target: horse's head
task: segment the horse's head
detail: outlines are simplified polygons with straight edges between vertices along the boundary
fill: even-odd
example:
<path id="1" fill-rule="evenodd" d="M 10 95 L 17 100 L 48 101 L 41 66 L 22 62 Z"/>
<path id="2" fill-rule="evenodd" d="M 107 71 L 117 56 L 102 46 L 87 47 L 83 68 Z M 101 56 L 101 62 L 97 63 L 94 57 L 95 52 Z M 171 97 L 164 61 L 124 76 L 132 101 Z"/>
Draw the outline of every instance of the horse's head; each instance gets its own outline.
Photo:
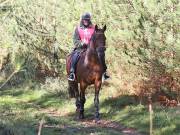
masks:
<path id="1" fill-rule="evenodd" d="M 100 27 L 99 29 L 97 25 L 95 25 L 95 31 L 93 37 L 95 49 L 96 47 L 97 49 L 100 48 L 105 48 L 106 40 L 105 32 L 106 30 L 106 25 L 101 29 Z"/>

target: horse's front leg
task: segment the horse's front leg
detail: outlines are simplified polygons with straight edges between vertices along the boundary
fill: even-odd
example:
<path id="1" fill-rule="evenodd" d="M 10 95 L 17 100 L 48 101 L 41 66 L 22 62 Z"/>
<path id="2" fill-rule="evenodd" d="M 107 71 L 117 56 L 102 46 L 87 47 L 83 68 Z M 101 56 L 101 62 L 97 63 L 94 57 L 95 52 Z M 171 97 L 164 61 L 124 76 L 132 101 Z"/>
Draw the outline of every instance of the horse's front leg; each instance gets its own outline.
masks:
<path id="1" fill-rule="evenodd" d="M 76 97 L 76 103 L 75 101 L 76 107 L 76 112 L 79 112 L 80 110 L 80 102 L 79 97 Z"/>
<path id="2" fill-rule="evenodd" d="M 95 120 L 96 122 L 100 120 L 99 106 L 99 93 L 101 86 L 101 81 L 97 81 L 96 83 L 95 81 L 95 96 L 94 100 L 95 110 Z"/>

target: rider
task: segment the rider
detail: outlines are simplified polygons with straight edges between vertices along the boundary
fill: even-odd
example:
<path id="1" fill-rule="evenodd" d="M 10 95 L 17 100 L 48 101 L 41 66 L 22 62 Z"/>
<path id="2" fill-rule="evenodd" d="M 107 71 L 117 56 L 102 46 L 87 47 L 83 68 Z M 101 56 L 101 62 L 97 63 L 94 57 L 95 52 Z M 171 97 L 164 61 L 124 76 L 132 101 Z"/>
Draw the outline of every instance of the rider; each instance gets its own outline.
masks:
<path id="1" fill-rule="evenodd" d="M 94 32 L 94 26 L 91 21 L 91 17 L 90 13 L 84 13 L 81 17 L 80 25 L 76 27 L 74 34 L 73 41 L 73 42 L 75 46 L 75 48 L 72 54 L 72 59 L 70 71 L 70 76 L 69 74 L 68 80 L 73 81 L 75 80 L 75 70 L 76 64 L 80 56 L 80 52 L 81 52 L 83 48 L 87 48 L 88 44 L 89 46 L 90 40 Z M 107 66 L 106 68 L 105 59 L 105 55 L 102 55 L 102 62 L 104 69 L 105 73 L 104 71 L 103 77 L 105 80 L 109 78 L 109 77 L 106 72 Z"/>

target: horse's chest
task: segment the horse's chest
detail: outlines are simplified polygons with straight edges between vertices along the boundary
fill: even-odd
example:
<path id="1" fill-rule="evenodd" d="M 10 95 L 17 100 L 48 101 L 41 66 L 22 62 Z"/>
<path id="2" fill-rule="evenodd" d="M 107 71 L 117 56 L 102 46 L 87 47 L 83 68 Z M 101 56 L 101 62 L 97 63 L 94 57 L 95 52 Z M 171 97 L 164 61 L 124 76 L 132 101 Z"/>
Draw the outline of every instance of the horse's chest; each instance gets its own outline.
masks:
<path id="1" fill-rule="evenodd" d="M 101 73 L 100 70 L 92 70 L 90 71 L 89 71 L 85 77 L 85 79 L 91 81 L 89 82 L 94 82 L 96 79 L 101 77 Z"/>
<path id="2" fill-rule="evenodd" d="M 80 61 L 78 64 L 79 64 L 78 66 L 79 68 L 77 70 L 77 75 L 78 81 L 83 80 L 89 84 L 92 84 L 96 81 L 94 80 L 101 79 L 102 75 L 102 73 L 101 69 L 102 69 L 100 65 L 95 63 L 91 63 L 89 62 L 88 64 L 81 62 L 84 64 L 80 65 Z"/>

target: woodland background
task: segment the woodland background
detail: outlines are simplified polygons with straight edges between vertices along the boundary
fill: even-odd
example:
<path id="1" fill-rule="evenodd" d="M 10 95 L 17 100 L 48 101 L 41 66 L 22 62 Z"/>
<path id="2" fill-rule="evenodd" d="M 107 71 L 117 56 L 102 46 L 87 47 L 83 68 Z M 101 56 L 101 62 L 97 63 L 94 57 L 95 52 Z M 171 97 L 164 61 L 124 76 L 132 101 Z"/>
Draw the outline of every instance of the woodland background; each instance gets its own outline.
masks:
<path id="1" fill-rule="evenodd" d="M 129 104 L 134 104 L 136 101 L 145 104 L 149 95 L 152 95 L 153 102 L 159 101 L 159 96 L 165 96 L 169 101 L 174 100 L 176 106 L 180 101 L 180 24 L 180 5 L 178 0 L 122 0 L 88 0 L 22 0 L 0 0 L 0 7 L 0 88 L 2 97 L 1 106 L 5 112 L 15 108 L 11 107 L 7 108 L 9 101 L 4 101 L 10 97 L 15 93 L 22 92 L 24 95 L 19 99 L 25 100 L 23 96 L 27 96 L 30 91 L 32 95 L 41 92 L 37 98 L 40 98 L 45 93 L 44 90 L 52 95 L 57 93 L 60 97 L 67 94 L 67 83 L 65 67 L 65 58 L 71 52 L 73 47 L 72 38 L 74 30 L 79 22 L 81 14 L 87 11 L 92 13 L 93 23 L 100 26 L 107 25 L 107 29 L 106 34 L 107 40 L 106 61 L 111 79 L 102 88 L 104 100 L 111 99 L 118 99 L 117 104 L 121 102 L 120 97 L 128 96 L 136 98 Z M 167 123 L 159 124 L 154 132 L 157 134 L 162 134 L 174 132 L 178 133 L 179 130 L 176 121 L 173 126 L 169 126 Z M 176 117 L 170 113 L 175 108 L 171 108 L 167 109 L 168 115 L 175 117 L 167 119 L 162 116 L 162 120 L 173 121 Z M 131 127 L 140 128 L 144 133 L 148 129 L 144 129 L 135 125 Z M 15 127 L 4 122 L 5 127 Z M 123 99 L 129 103 L 129 98 Z M 167 124 L 167 129 L 161 129 Z M 177 107 L 176 111 L 179 115 L 179 110 Z M 58 60 L 53 57 L 58 55 Z M 141 109 L 146 107 L 145 105 L 140 107 Z M 13 100 L 16 106 L 17 101 Z M 28 102 L 33 100 L 28 98 Z M 111 101 L 109 105 L 114 105 Z M 162 112 L 161 108 L 158 112 Z M 47 97 L 46 101 L 50 100 Z M 165 106 L 169 105 L 167 102 Z M 127 125 L 126 121 L 124 124 Z"/>

